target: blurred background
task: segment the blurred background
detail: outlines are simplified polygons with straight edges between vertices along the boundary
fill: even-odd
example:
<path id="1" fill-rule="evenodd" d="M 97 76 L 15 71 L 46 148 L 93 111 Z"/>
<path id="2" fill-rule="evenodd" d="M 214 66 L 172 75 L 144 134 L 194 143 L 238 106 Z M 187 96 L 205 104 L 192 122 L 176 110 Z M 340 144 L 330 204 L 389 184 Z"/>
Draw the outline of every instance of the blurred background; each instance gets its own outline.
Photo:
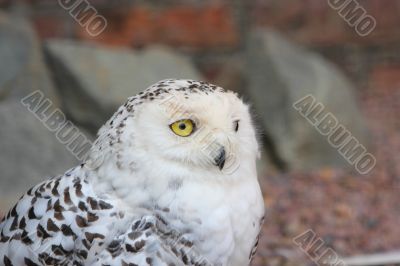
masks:
<path id="1" fill-rule="evenodd" d="M 361 0 L 355 1 L 327 0 L 204 0 L 200 1 L 158 0 L 145 1 L 125 0 L 30 0 L 22 1 L 0 0 L 0 216 L 31 186 L 52 175 L 60 174 L 79 162 L 45 125 L 22 104 L 20 99 L 39 89 L 50 102 L 51 109 L 58 108 L 92 141 L 97 130 L 124 101 L 158 80 L 166 78 L 188 78 L 205 80 L 237 92 L 251 105 L 263 148 L 263 156 L 259 163 L 259 178 L 263 189 L 267 213 L 257 255 L 252 265 L 314 265 L 323 251 L 330 247 L 341 257 L 400 251 L 400 165 L 399 161 L 400 143 L 400 0 Z M 366 174 L 361 174 L 316 128 L 293 107 L 294 102 L 309 94 L 337 119 L 376 160 L 376 165 Z M 323 244 L 313 255 L 296 245 L 292 239 L 311 229 Z M 352 265 L 371 265 L 364 262 Z"/>

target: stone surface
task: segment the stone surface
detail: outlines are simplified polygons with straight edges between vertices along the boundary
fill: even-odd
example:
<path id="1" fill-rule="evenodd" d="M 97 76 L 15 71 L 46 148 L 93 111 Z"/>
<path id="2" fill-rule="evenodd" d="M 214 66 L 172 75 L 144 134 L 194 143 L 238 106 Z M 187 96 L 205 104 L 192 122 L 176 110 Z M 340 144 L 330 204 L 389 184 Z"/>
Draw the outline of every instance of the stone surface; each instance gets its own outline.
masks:
<path id="1" fill-rule="evenodd" d="M 70 153 L 43 124 L 18 101 L 8 101 L 0 103 L 0 168 L 1 172 L 0 183 L 0 210 L 8 210 L 16 200 L 32 186 L 49 177 L 49 176 L 61 174 L 70 168 L 78 164 L 77 160 Z"/>
<path id="2" fill-rule="evenodd" d="M 63 41 L 51 41 L 46 44 L 47 54 L 63 99 L 64 107 L 74 120 L 94 130 L 98 129 L 120 105 L 124 103 L 127 97 L 135 95 L 157 81 L 167 78 L 183 78 L 200 79 L 200 77 L 188 59 L 165 48 L 155 47 L 135 52 L 130 50 L 120 49 L 108 49 L 86 44 Z"/>
<path id="3" fill-rule="evenodd" d="M 0 100 L 11 97 L 20 99 L 32 91 L 40 90 L 58 106 L 59 101 L 57 95 L 45 64 L 44 63 L 41 45 L 30 25 L 23 19 L 15 15 L 7 15 L 0 12 L 0 91 Z"/>
<path id="4" fill-rule="evenodd" d="M 105 31 L 95 38 L 89 35 L 85 28 L 83 28 L 76 24 L 77 33 L 80 38 L 87 39 L 107 45 L 132 47 L 141 47 L 156 43 L 170 45 L 174 47 L 196 49 L 196 50 L 207 49 L 214 49 L 218 50 L 235 48 L 238 44 L 238 31 L 236 27 L 233 9 L 226 5 L 218 3 L 204 3 L 204 1 L 196 3 L 186 3 L 178 5 L 168 4 L 161 2 L 147 2 L 143 5 L 137 3 L 131 7 L 124 5 L 125 8 L 103 9 L 102 13 L 107 19 L 108 25 Z"/>
<path id="5" fill-rule="evenodd" d="M 246 73 L 248 80 L 248 92 L 258 115 L 258 120 L 265 131 L 265 139 L 268 143 L 267 147 L 271 148 L 282 168 L 306 170 L 325 166 L 346 167 L 351 167 L 341 156 L 338 151 L 330 146 L 326 136 L 322 136 L 314 127 L 293 108 L 292 104 L 310 93 L 320 102 L 324 104 L 327 110 L 333 113 L 340 123 L 346 126 L 350 131 L 362 144 L 367 145 L 365 137 L 366 131 L 357 104 L 354 94 L 354 88 L 338 69 L 318 55 L 303 49 L 289 42 L 276 33 L 267 31 L 255 31 L 251 35 L 247 48 L 246 57 L 247 62 Z"/>
<path id="6" fill-rule="evenodd" d="M 359 3 L 354 1 L 349 1 L 343 7 L 336 10 L 331 7 L 329 3 L 344 3 L 347 1 L 324 1 L 312 0 L 308 1 L 276 0 L 269 1 L 253 1 L 249 6 L 250 18 L 255 26 L 260 27 L 269 27 L 277 29 L 286 34 L 292 39 L 304 44 L 323 47 L 332 48 L 332 46 L 342 47 L 350 44 L 362 46 L 389 44 L 399 42 L 399 34 L 396 34 L 400 18 L 398 15 L 400 8 L 400 3 L 396 0 L 366 0 L 358 5 L 377 21 L 377 27 L 367 36 L 359 36 L 355 30 L 343 19 L 342 14 L 346 14 L 347 17 L 352 16 L 347 13 L 353 11 L 356 5 L 349 3 Z M 385 45 L 380 47 L 384 49 Z"/>

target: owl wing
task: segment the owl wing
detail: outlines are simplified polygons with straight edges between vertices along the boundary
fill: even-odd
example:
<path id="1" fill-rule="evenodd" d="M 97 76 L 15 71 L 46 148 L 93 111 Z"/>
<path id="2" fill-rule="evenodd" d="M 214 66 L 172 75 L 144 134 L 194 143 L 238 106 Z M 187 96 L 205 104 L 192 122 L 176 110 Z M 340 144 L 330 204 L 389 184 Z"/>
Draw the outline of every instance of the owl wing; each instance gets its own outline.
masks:
<path id="1" fill-rule="evenodd" d="M 164 218 L 162 210 L 145 214 L 135 214 L 121 211 L 115 201 L 107 199 L 100 199 L 94 192 L 81 167 L 77 167 L 69 171 L 64 175 L 47 180 L 29 190 L 8 213 L 0 223 L 0 264 L 9 265 L 129 265 L 211 265 L 192 249 L 193 243 L 185 238 L 185 235 L 170 228 L 168 220 Z"/>
<path id="2" fill-rule="evenodd" d="M 250 262 L 252 261 L 257 251 L 258 246 L 260 237 L 261 237 L 262 225 L 263 227 L 265 217 L 263 216 L 260 220 L 259 226 L 260 230 L 260 231 L 256 238 L 255 243 L 250 253 L 249 258 Z"/>
<path id="3" fill-rule="evenodd" d="M 97 199 L 95 194 L 86 178 L 82 167 L 77 167 L 67 172 L 62 176 L 55 177 L 45 181 L 30 189 L 7 214 L 0 225 L 0 261 L 7 265 L 68 265 L 73 262 L 78 265 L 82 265 L 88 255 L 93 239 L 104 239 L 107 232 L 104 224 L 117 219 L 111 214 L 116 211 L 114 207 L 106 201 Z"/>

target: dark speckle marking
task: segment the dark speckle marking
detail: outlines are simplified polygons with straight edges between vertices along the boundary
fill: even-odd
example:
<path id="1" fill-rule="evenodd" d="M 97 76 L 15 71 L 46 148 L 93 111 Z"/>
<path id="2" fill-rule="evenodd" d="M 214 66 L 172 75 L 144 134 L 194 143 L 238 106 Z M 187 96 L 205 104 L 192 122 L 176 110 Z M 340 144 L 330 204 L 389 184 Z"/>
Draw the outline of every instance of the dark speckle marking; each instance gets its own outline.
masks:
<path id="1" fill-rule="evenodd" d="M 59 197 L 59 193 L 58 190 L 59 182 L 61 182 L 57 179 L 54 186 L 52 190 L 52 194 L 57 197 Z"/>
<path id="2" fill-rule="evenodd" d="M 26 244 L 26 245 L 30 245 L 34 243 L 33 242 L 30 238 L 29 239 L 28 232 L 24 230 L 21 236 L 21 238 L 22 242 Z"/>
<path id="3" fill-rule="evenodd" d="M 66 250 L 61 244 L 59 245 L 52 245 L 51 248 L 54 254 L 60 256 L 67 256 L 71 254 L 73 252 Z"/>
<path id="4" fill-rule="evenodd" d="M 64 202 L 69 205 L 72 205 L 72 203 L 69 191 L 69 187 L 67 187 L 66 189 L 65 187 L 64 194 Z"/>
<path id="5" fill-rule="evenodd" d="M 48 219 L 47 226 L 47 230 L 50 231 L 55 232 L 59 232 L 60 230 L 58 226 L 57 228 L 57 225 L 50 219 Z"/>
<path id="6" fill-rule="evenodd" d="M 48 200 L 47 207 L 46 211 L 50 211 L 51 210 L 53 206 L 52 205 L 52 201 L 50 200 Z"/>
<path id="7" fill-rule="evenodd" d="M 82 227 L 87 227 L 88 225 L 88 224 L 86 220 L 86 219 L 81 216 L 77 215 L 75 221 L 76 219 L 76 223 L 79 227 L 84 228 Z"/>
<path id="8" fill-rule="evenodd" d="M 19 229 L 23 230 L 23 228 L 24 230 L 26 226 L 26 222 L 25 217 L 22 217 L 22 218 L 19 224 Z"/>
<path id="9" fill-rule="evenodd" d="M 11 223 L 10 231 L 13 231 L 17 229 L 18 227 L 18 217 L 15 217 L 13 220 L 12 225 Z"/>
<path id="10" fill-rule="evenodd" d="M 54 214 L 54 218 L 55 218 L 60 221 L 63 221 L 65 218 L 62 213 L 63 212 L 57 212 L 55 213 Z"/>
<path id="11" fill-rule="evenodd" d="M 6 256 L 4 256 L 3 262 L 5 266 L 13 266 L 13 265 L 10 259 Z"/>
<path id="12" fill-rule="evenodd" d="M 94 239 L 104 239 L 105 237 L 104 235 L 96 233 L 92 233 L 86 232 L 85 235 L 86 239 L 91 243 L 92 243 Z"/>
<path id="13" fill-rule="evenodd" d="M 29 211 L 28 214 L 28 218 L 31 219 L 37 219 L 39 218 L 35 215 L 34 211 L 34 207 L 32 206 Z"/>
<path id="14" fill-rule="evenodd" d="M 130 239 L 135 240 L 141 236 L 142 234 L 142 232 L 135 231 L 130 233 L 129 232 L 128 236 Z"/>
<path id="15" fill-rule="evenodd" d="M 99 202 L 99 206 L 101 210 L 103 210 L 112 209 L 113 207 L 112 205 L 104 201 L 100 200 Z"/>
<path id="16" fill-rule="evenodd" d="M 28 258 L 24 258 L 24 263 L 25 261 L 26 266 L 39 266 L 39 265 L 35 263 Z"/>
<path id="17" fill-rule="evenodd" d="M 11 217 L 13 217 L 17 216 L 16 205 L 12 208 L 11 213 Z"/>
<path id="18" fill-rule="evenodd" d="M 90 197 L 87 199 L 87 201 L 90 205 L 93 211 L 94 210 L 98 210 L 99 208 L 98 203 L 94 198 Z"/>
<path id="19" fill-rule="evenodd" d="M 80 196 L 80 198 L 84 196 L 84 193 L 83 195 L 81 188 L 82 190 L 82 185 L 79 183 L 77 183 L 74 185 L 75 189 L 75 193 L 79 198 Z"/>
<path id="20" fill-rule="evenodd" d="M 55 212 L 61 212 L 65 211 L 64 206 L 63 208 L 60 204 L 60 201 L 58 200 L 54 203 L 54 207 L 53 207 Z"/>
<path id="21" fill-rule="evenodd" d="M 129 244 L 125 244 L 127 245 L 125 246 L 127 251 L 132 253 L 136 253 L 142 249 L 145 245 L 145 240 L 141 240 L 137 242 L 133 245 L 133 246 Z"/>
<path id="22" fill-rule="evenodd" d="M 87 217 L 88 222 L 94 222 L 98 220 L 99 218 L 96 214 L 88 212 Z"/>
<path id="23" fill-rule="evenodd" d="M 37 229 L 37 235 L 40 239 L 41 238 L 45 239 L 50 237 L 51 235 L 47 233 L 47 232 L 43 227 L 42 225 L 38 224 Z"/>
<path id="24" fill-rule="evenodd" d="M 87 211 L 88 210 L 84 202 L 80 201 L 78 205 L 78 208 L 82 211 Z"/>
<path id="25" fill-rule="evenodd" d="M 82 259 L 87 259 L 88 253 L 87 251 L 83 250 L 79 250 L 77 253 L 79 257 L 84 258 Z"/>
<path id="26" fill-rule="evenodd" d="M 65 236 L 71 236 L 76 237 L 75 233 L 72 230 L 70 226 L 64 224 L 61 226 L 61 230 Z"/>

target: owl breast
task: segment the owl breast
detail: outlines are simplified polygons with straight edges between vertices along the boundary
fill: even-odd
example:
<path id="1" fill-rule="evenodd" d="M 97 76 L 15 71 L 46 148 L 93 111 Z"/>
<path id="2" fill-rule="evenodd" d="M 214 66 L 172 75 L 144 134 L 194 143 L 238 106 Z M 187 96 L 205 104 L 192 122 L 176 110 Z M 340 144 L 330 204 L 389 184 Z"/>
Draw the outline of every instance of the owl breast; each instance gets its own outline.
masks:
<path id="1" fill-rule="evenodd" d="M 202 254 L 214 265 L 220 265 L 239 266 L 248 265 L 250 261 L 250 256 L 260 230 L 260 221 L 264 214 L 263 200 L 258 182 L 250 181 L 231 186 L 227 190 L 226 186 L 219 186 L 214 183 L 210 184 L 206 183 L 202 184 L 186 182 L 180 183 L 180 188 L 172 193 L 166 193 L 158 202 L 162 207 L 165 203 L 171 211 L 180 217 L 179 222 L 172 225 L 180 231 L 186 231 L 191 240 L 193 240 L 200 254 Z"/>

